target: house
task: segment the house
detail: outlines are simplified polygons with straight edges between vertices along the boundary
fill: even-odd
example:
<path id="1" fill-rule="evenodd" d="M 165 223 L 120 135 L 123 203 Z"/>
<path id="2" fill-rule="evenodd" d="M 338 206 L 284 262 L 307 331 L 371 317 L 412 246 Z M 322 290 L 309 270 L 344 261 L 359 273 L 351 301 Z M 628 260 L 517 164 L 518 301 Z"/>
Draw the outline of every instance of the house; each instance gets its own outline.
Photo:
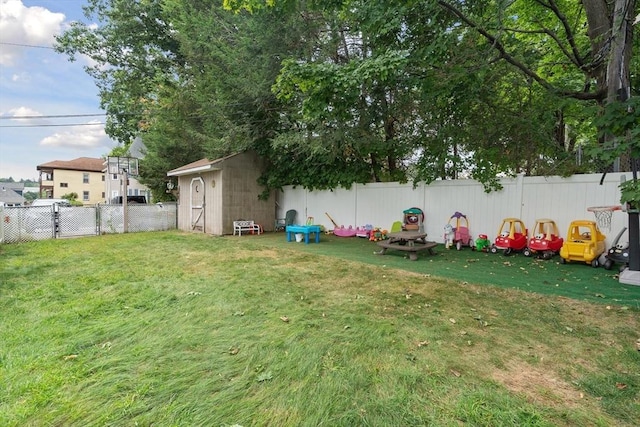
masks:
<path id="1" fill-rule="evenodd" d="M 20 183 L 0 182 L 0 205 L 5 206 L 21 206 L 25 204 L 25 199 L 22 195 L 24 187 L 24 183 Z"/>
<path id="2" fill-rule="evenodd" d="M 233 234 L 233 220 L 252 220 L 266 231 L 272 231 L 275 220 L 275 198 L 273 194 L 265 201 L 258 198 L 265 189 L 257 183 L 264 168 L 264 161 L 253 151 L 248 151 L 213 160 L 202 159 L 167 172 L 167 176 L 177 178 L 178 202 L 178 228 L 184 231 L 193 231 L 216 235 Z"/>
<path id="3" fill-rule="evenodd" d="M 40 194 L 47 198 L 62 198 L 62 196 L 71 193 L 77 193 L 79 201 L 86 205 L 91 205 L 105 202 L 105 183 L 104 160 L 100 158 L 81 157 L 76 159 L 68 161 L 57 160 L 39 165 L 35 168 L 39 171 Z"/>

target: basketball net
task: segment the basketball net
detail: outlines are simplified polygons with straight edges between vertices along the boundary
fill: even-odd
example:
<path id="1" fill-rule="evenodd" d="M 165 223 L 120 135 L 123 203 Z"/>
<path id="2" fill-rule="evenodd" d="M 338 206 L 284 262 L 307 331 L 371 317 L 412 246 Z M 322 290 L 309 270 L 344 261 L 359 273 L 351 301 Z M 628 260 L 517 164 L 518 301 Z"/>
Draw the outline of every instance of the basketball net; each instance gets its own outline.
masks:
<path id="1" fill-rule="evenodd" d="M 596 206 L 587 208 L 587 211 L 593 212 L 595 216 L 598 227 L 603 230 L 610 231 L 611 229 L 611 221 L 613 212 L 622 208 L 619 206 Z"/>

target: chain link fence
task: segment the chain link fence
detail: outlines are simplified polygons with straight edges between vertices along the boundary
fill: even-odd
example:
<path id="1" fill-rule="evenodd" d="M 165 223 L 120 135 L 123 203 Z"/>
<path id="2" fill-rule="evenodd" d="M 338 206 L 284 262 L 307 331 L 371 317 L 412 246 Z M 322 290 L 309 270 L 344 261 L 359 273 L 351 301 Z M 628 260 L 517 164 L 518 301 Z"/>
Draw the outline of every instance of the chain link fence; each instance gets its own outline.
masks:
<path id="1" fill-rule="evenodd" d="M 40 240 L 121 233 L 125 233 L 125 214 L 123 205 L 104 205 L 73 207 L 55 205 L 51 206 L 0 207 L 0 217 L 2 221 L 0 228 L 0 243 L 16 243 Z M 148 205 L 127 205 L 127 232 L 137 232 L 171 230 L 177 228 L 177 203 L 172 203 Z"/>

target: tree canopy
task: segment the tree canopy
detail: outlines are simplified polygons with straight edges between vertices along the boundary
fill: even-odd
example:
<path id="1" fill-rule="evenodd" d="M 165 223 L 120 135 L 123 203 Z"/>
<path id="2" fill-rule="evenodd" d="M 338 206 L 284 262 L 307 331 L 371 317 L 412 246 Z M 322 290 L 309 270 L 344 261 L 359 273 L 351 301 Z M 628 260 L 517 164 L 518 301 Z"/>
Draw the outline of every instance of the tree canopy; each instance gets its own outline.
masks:
<path id="1" fill-rule="evenodd" d="M 329 189 L 376 181 L 426 182 L 470 176 L 484 183 L 487 190 L 498 187 L 497 176 L 519 173 L 545 175 L 604 170 L 618 154 L 638 155 L 638 139 L 629 138 L 638 129 L 637 102 L 640 62 L 631 52 L 638 43 L 634 35 L 635 0 L 534 0 L 530 1 L 376 0 L 149 0 L 133 2 L 114 0 L 89 0 L 86 11 L 87 23 L 78 22 L 58 38 L 58 50 L 73 59 L 80 54 L 89 56 L 96 64 L 87 68 L 99 87 L 102 104 L 109 116 L 106 132 L 125 146 L 139 135 L 148 149 L 141 166 L 142 182 L 150 186 L 158 199 L 165 194 L 166 171 L 204 157 L 214 158 L 248 149 L 256 150 L 269 163 L 262 180 L 266 191 L 290 184 L 312 189 Z M 591 147 L 597 162 L 575 163 L 576 150 Z"/>

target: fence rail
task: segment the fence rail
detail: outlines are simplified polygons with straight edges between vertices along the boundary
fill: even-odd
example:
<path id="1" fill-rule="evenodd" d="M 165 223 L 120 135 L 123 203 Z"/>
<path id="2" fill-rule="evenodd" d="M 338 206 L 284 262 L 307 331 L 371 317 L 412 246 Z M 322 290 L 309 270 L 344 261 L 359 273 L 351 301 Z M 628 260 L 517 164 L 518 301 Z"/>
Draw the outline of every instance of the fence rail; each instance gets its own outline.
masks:
<path id="1" fill-rule="evenodd" d="M 104 205 L 72 207 L 54 205 L 48 206 L 0 207 L 0 217 L 2 221 L 0 228 L 0 243 L 16 243 L 49 239 L 121 233 L 125 233 L 124 214 L 124 207 L 120 205 Z M 148 205 L 127 205 L 127 232 L 157 231 L 173 229 L 177 229 L 177 204 L 173 203 Z"/>

